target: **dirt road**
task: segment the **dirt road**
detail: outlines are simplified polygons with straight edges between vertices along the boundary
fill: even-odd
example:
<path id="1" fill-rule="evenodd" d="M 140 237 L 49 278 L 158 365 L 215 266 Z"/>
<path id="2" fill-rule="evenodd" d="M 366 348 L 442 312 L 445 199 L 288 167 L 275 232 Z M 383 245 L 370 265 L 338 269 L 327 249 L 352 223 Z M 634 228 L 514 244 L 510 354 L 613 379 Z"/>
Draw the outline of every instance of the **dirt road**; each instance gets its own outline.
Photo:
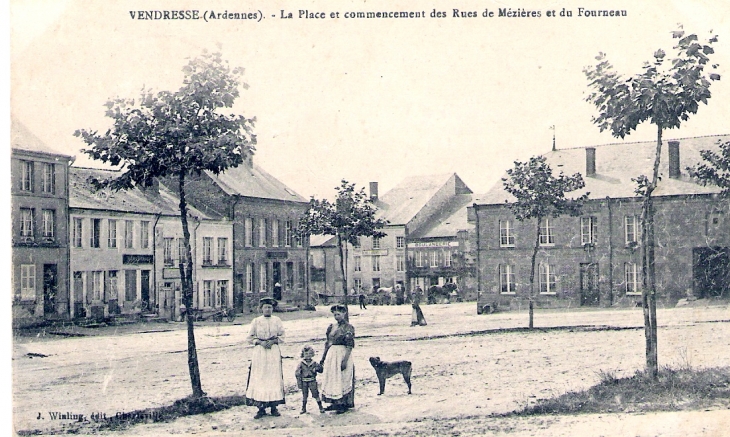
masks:
<path id="1" fill-rule="evenodd" d="M 279 435 L 386 435 L 421 431 L 428 434 L 482 435 L 484 430 L 515 435 L 675 435 L 667 433 L 642 434 L 642 424 L 651 422 L 652 415 L 633 416 L 630 411 L 596 418 L 577 416 L 518 419 L 493 419 L 484 416 L 514 410 L 541 398 L 588 387 L 598 382 L 599 371 L 613 371 L 619 376 L 631 375 L 645 364 L 641 309 L 557 311 L 537 311 L 534 331 L 517 330 L 527 324 L 525 311 L 476 316 L 473 304 L 423 305 L 428 327 L 410 327 L 410 306 L 368 307 L 367 311 L 352 307 L 351 322 L 356 327 L 356 410 L 340 416 L 314 412 L 299 416 L 300 395 L 296 390 L 294 372 L 302 345 L 311 343 L 320 355 L 326 328 L 331 319 L 326 308 L 319 309 L 323 316 L 286 322 L 287 338 L 283 347 L 285 384 L 289 392 L 281 417 L 253 421 L 253 408 L 239 407 L 213 414 L 185 417 L 174 422 L 139 425 L 118 434 L 130 435 L 275 433 Z M 90 416 L 95 413 L 108 416 L 140 409 L 168 405 L 190 393 L 186 362 L 185 330 L 166 330 L 163 324 L 157 332 L 33 341 L 27 338 L 13 343 L 13 421 L 16 430 L 59 430 L 67 421 L 50 418 L 53 412 Z M 659 357 L 661 365 L 723 366 L 730 363 L 730 309 L 726 306 L 659 309 Z M 196 329 L 203 388 L 211 397 L 243 394 L 251 350 L 243 343 L 249 326 L 224 324 Z M 367 360 L 372 355 L 386 360 L 407 359 L 413 362 L 413 394 L 408 395 L 403 380 L 390 379 L 384 396 L 377 396 L 377 379 Z M 711 434 L 715 423 L 729 423 L 726 411 L 702 413 L 702 422 Z M 667 416 L 657 415 L 656 423 L 691 423 L 695 416 L 672 413 Z M 582 424 L 604 424 L 604 434 L 570 433 Z M 561 326 L 576 326 L 572 329 L 548 329 Z M 683 428 L 677 424 L 666 432 Z"/>

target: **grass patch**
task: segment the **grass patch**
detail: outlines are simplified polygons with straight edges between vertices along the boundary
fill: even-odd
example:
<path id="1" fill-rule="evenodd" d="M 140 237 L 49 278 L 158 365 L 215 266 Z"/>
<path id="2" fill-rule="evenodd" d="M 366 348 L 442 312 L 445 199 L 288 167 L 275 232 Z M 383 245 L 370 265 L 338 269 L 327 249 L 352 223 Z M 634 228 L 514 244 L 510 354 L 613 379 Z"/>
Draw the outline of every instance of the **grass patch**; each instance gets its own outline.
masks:
<path id="1" fill-rule="evenodd" d="M 730 367 L 699 369 L 693 369 L 685 366 L 679 369 L 662 368 L 656 381 L 648 377 L 645 371 L 638 371 L 631 377 L 617 378 L 614 372 L 599 371 L 600 383 L 586 390 L 577 392 L 569 392 L 554 398 L 537 400 L 533 405 L 508 413 L 503 416 L 521 416 L 553 414 L 602 413 L 700 410 L 710 408 L 730 408 Z"/>

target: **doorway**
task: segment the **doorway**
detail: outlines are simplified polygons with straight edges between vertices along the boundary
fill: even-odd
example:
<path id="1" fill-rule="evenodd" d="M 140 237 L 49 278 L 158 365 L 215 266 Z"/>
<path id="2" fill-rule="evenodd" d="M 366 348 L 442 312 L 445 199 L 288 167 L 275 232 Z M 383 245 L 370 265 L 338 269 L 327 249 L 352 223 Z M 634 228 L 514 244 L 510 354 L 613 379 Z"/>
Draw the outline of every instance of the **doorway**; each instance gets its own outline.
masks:
<path id="1" fill-rule="evenodd" d="M 598 263 L 580 263 L 580 279 L 581 301 L 581 306 L 598 306 L 600 301 L 598 269 Z"/>
<path id="2" fill-rule="evenodd" d="M 143 306 L 148 311 L 152 311 L 153 309 L 151 305 L 150 298 L 150 270 L 142 270 L 140 275 L 141 279 L 141 298 Z"/>
<path id="3" fill-rule="evenodd" d="M 43 273 L 43 283 L 44 305 L 44 315 L 48 316 L 56 314 L 56 300 L 58 291 L 57 264 L 44 264 Z"/>
<path id="4" fill-rule="evenodd" d="M 279 301 L 282 299 L 281 272 L 281 262 L 272 262 L 272 278 L 274 283 L 273 298 Z"/>

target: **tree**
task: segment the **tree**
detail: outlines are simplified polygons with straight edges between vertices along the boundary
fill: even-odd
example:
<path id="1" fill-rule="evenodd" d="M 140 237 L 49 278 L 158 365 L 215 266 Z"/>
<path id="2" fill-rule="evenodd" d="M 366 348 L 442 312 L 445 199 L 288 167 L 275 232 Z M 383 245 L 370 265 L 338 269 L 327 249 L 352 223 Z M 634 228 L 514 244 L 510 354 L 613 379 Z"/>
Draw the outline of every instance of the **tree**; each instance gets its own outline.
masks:
<path id="1" fill-rule="evenodd" d="M 642 198 L 641 224 L 642 228 L 642 297 L 645 327 L 647 369 L 652 377 L 658 377 L 654 238 L 654 215 L 652 197 L 659 180 L 659 169 L 663 132 L 668 129 L 679 128 L 682 121 L 686 121 L 690 115 L 696 113 L 701 102 L 706 104 L 711 95 L 709 88 L 712 81 L 721 79 L 718 74 L 704 71 L 709 64 L 709 56 L 715 52 L 711 45 L 717 41 L 717 36 L 710 37 L 706 44 L 701 44 L 695 34 L 686 35 L 681 26 L 671 34 L 678 42 L 674 47 L 678 54 L 670 62 L 666 62 L 666 52 L 660 49 L 653 53 L 654 61 L 645 63 L 641 72 L 626 78 L 616 72 L 603 53 L 597 55 L 598 65 L 585 68 L 584 72 L 593 91 L 586 100 L 598 109 L 599 115 L 592 120 L 601 131 L 608 130 L 616 137 L 623 138 L 645 121 L 655 125 L 657 130 L 657 141 L 652 174 L 650 178 L 642 174 L 633 180 L 637 183 L 636 194 Z"/>
<path id="2" fill-rule="evenodd" d="M 310 305 L 310 236 L 324 234 L 323 229 L 324 218 L 322 214 L 325 210 L 321 205 L 321 201 L 317 200 L 313 195 L 310 199 L 308 208 L 304 215 L 300 218 L 294 231 L 297 238 L 305 244 L 306 250 L 305 282 L 306 284 L 306 309 L 313 309 Z"/>
<path id="3" fill-rule="evenodd" d="M 712 150 L 703 150 L 700 152 L 702 157 L 705 162 L 693 167 L 688 167 L 687 169 L 691 176 L 697 179 L 701 184 L 706 185 L 710 184 L 715 185 L 722 189 L 721 195 L 725 197 L 730 197 L 730 141 L 723 142 L 718 140 L 719 149 L 719 153 Z"/>
<path id="4" fill-rule="evenodd" d="M 343 246 L 349 243 L 356 246 L 359 237 L 364 236 L 378 238 L 385 237 L 385 233 L 379 230 L 389 223 L 383 219 L 374 217 L 377 209 L 365 192 L 364 187 L 357 192 L 354 185 L 343 179 L 340 186 L 336 188 L 337 194 L 333 204 L 325 199 L 310 203 L 315 209 L 317 214 L 321 219 L 321 225 L 318 229 L 317 234 L 336 236 L 340 261 L 340 268 L 343 280 L 343 293 L 345 304 L 348 303 L 347 279 L 345 271 Z"/>
<path id="5" fill-rule="evenodd" d="M 502 179 L 505 190 L 516 198 L 515 202 L 508 205 L 517 220 L 521 222 L 536 219 L 536 237 L 531 258 L 529 307 L 529 329 L 533 328 L 534 299 L 535 293 L 534 286 L 535 266 L 537 254 L 540 244 L 541 229 L 544 219 L 557 217 L 567 214 L 573 216 L 579 215 L 584 201 L 588 199 L 588 193 L 582 195 L 576 199 L 566 197 L 566 193 L 581 189 L 585 186 L 582 176 L 578 172 L 571 176 L 566 175 L 562 172 L 556 177 L 544 156 L 537 156 L 524 163 L 516 160 L 513 168 L 507 171 L 508 177 Z"/>
<path id="6" fill-rule="evenodd" d="M 91 148 L 81 150 L 92 158 L 121 168 L 121 174 L 115 179 L 91 181 L 96 189 L 107 188 L 121 190 L 151 186 L 155 178 L 171 178 L 176 181 L 179 194 L 179 204 L 187 264 L 179 263 L 184 304 L 189 311 L 192 307 L 192 282 L 193 260 L 191 251 L 185 192 L 186 176 L 207 171 L 217 174 L 242 163 L 246 156 L 253 153 L 256 138 L 252 131 L 255 120 L 238 115 L 224 115 L 221 110 L 232 106 L 239 93 L 238 87 L 242 68 L 231 69 L 218 53 L 203 52 L 200 56 L 190 60 L 183 69 L 184 77 L 182 86 L 176 92 L 162 91 L 155 94 L 144 89 L 139 100 L 117 98 L 107 102 L 106 116 L 113 120 L 113 126 L 103 134 L 90 130 L 79 130 L 75 132 Z M 200 377 L 192 317 L 187 317 L 188 347 L 188 364 L 194 400 L 204 398 Z"/>

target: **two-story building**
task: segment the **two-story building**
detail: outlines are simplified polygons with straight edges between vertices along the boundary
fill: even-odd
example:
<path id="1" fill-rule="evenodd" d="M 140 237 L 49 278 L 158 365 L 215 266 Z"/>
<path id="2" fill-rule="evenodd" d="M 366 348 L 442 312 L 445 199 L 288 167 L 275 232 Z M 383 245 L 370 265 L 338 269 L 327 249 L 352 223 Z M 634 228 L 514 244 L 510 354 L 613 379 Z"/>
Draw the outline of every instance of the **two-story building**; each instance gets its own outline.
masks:
<path id="1" fill-rule="evenodd" d="M 569 174 L 582 173 L 586 188 L 569 196 L 590 193 L 580 217 L 563 216 L 544 220 L 539 233 L 539 248 L 536 261 L 534 293 L 538 307 L 632 305 L 641 299 L 642 284 L 641 225 L 640 221 L 642 200 L 634 194 L 635 184 L 631 179 L 641 175 L 651 175 L 656 144 L 652 142 L 637 142 L 550 151 L 545 156 L 553 170 Z M 727 141 L 730 136 L 709 136 L 666 141 L 662 150 L 659 184 L 654 194 L 656 283 L 659 300 L 671 303 L 692 292 L 697 298 L 730 294 L 730 199 L 718 197 L 719 187 L 700 185 L 687 174 L 686 167 L 701 163 L 700 150 L 717 148 L 718 140 Z M 504 189 L 501 181 L 469 208 L 469 219 L 475 226 L 472 246 L 478 267 L 477 276 L 480 295 L 478 312 L 484 304 L 497 301 L 499 305 L 521 306 L 530 295 L 530 260 L 538 231 L 534 221 L 518 222 L 510 211 L 509 203 L 515 201 Z"/>
<path id="2" fill-rule="evenodd" d="M 304 306 L 306 298 L 306 242 L 299 241 L 295 236 L 295 230 L 298 222 L 308 207 L 307 200 L 266 172 L 249 158 L 241 165 L 216 175 L 211 172 L 204 172 L 198 176 L 191 176 L 186 183 L 186 198 L 204 214 L 225 217 L 233 223 L 233 303 L 237 310 L 254 310 L 261 296 L 271 296 L 280 301 L 281 306 Z M 168 188 L 175 189 L 175 183 L 167 183 Z"/>
<path id="3" fill-rule="evenodd" d="M 46 320 L 66 319 L 70 317 L 68 246 L 68 168 L 74 158 L 55 152 L 34 135 L 20 122 L 13 120 L 11 124 L 11 181 L 12 259 L 12 313 L 14 325 L 19 326 L 31 324 Z"/>

